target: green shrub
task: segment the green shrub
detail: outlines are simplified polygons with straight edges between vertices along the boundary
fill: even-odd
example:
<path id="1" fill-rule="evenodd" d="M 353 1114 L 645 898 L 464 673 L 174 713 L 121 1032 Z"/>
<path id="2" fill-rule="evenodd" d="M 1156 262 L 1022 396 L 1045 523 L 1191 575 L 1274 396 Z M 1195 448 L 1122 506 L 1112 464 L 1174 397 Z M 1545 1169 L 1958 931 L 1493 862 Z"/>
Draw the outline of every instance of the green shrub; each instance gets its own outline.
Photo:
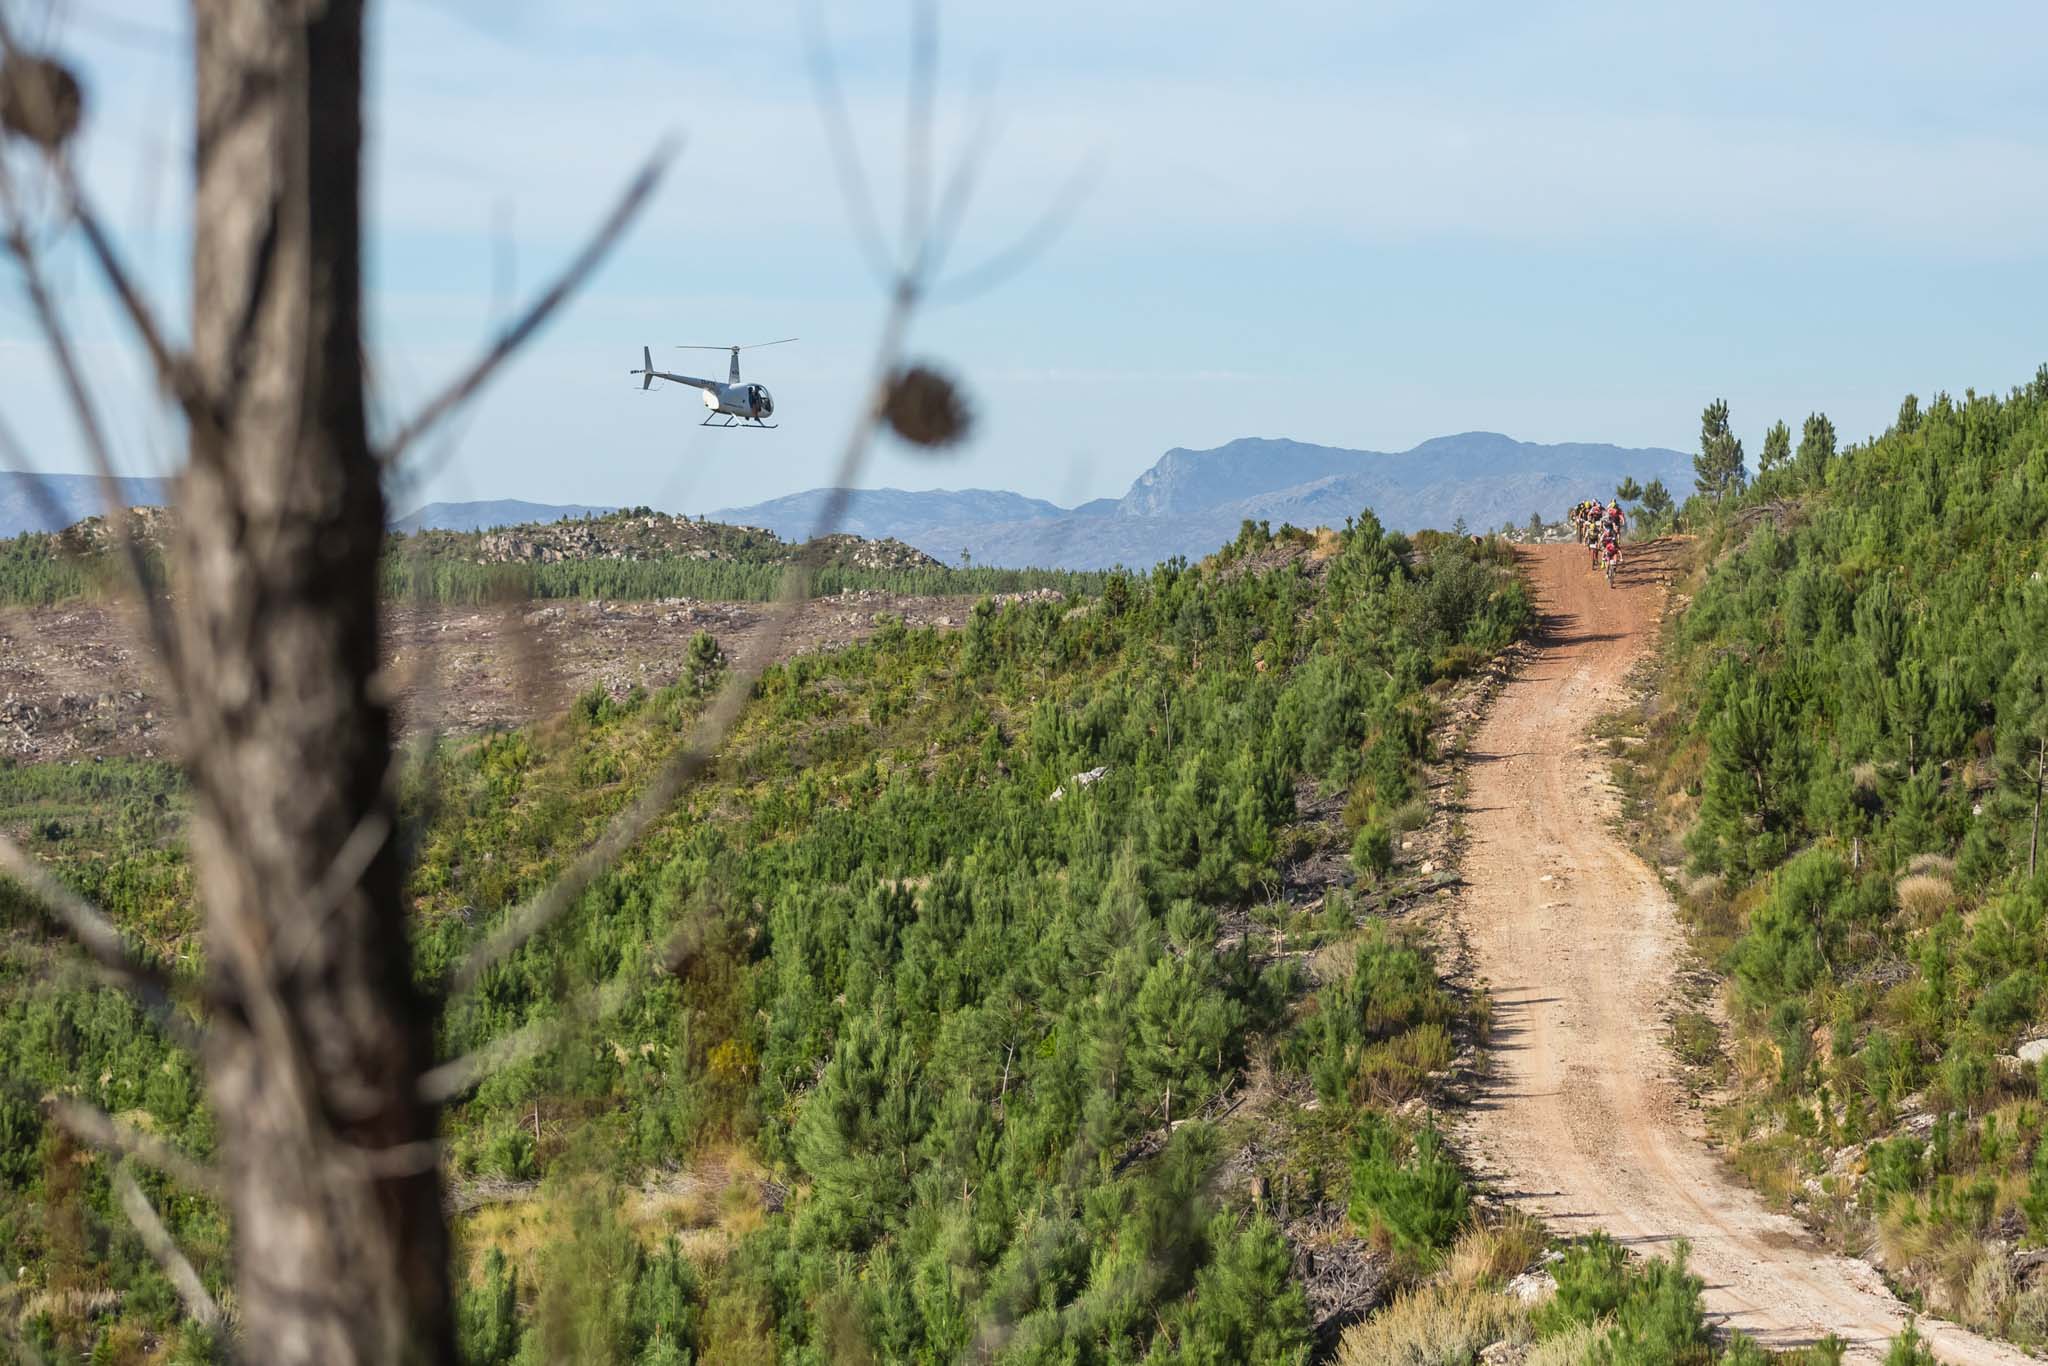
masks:
<path id="1" fill-rule="evenodd" d="M 1452 1243 L 1468 1214 L 1470 1197 L 1462 1175 L 1445 1152 L 1440 1138 L 1433 1129 L 1425 1129 L 1406 1142 L 1387 1121 L 1368 1113 L 1361 1117 L 1352 1163 L 1351 1219 L 1360 1228 L 1389 1237 L 1394 1247 L 1418 1261 L 1427 1262 Z"/>
<path id="2" fill-rule="evenodd" d="M 1378 820 L 1370 820 L 1359 827 L 1354 838 L 1351 851 L 1354 866 L 1362 879 L 1377 880 L 1382 877 L 1391 869 L 1393 862 L 1393 847 L 1391 833 L 1385 824 Z"/>
<path id="3" fill-rule="evenodd" d="M 489 1173 L 510 1180 L 529 1180 L 537 1173 L 537 1150 L 532 1134 L 527 1128 L 515 1126 L 500 1131 L 491 1138 L 484 1152 L 481 1165 Z"/>
<path id="4" fill-rule="evenodd" d="M 482 1282 L 462 1288 L 457 1307 L 459 1341 L 463 1361 L 470 1366 L 499 1366 L 512 1360 L 519 1343 L 517 1270 L 508 1263 L 502 1251 L 494 1246 L 485 1256 Z"/>
<path id="5" fill-rule="evenodd" d="M 1916 1323 L 1909 1319 L 1905 1331 L 1893 1339 L 1884 1359 L 1884 1366 L 1939 1366 L 1939 1359 L 1919 1336 Z"/>

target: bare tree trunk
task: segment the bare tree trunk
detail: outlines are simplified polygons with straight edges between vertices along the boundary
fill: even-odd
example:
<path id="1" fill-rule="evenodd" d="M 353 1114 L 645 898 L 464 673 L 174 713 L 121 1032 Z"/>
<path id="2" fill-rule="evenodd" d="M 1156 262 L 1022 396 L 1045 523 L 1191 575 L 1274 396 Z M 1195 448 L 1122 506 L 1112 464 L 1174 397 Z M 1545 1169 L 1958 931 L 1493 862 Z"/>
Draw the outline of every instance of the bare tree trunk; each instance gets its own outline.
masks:
<path id="1" fill-rule="evenodd" d="M 371 687 L 378 662 L 377 562 L 386 512 L 365 419 L 360 320 L 361 0 L 199 0 L 194 4 L 197 110 L 192 333 L 198 380 L 216 420 L 192 422 L 190 461 L 180 490 L 176 633 L 194 799 L 192 850 L 201 884 L 208 963 L 225 1024 L 209 1041 L 208 1071 L 236 1240 L 238 1298 L 246 1359 L 269 1364 L 454 1360 L 447 1238 L 432 1147 L 437 1114 L 418 1098 L 417 1079 L 432 1063 L 433 1011 L 415 988 L 385 781 L 392 751 L 390 715 Z"/>

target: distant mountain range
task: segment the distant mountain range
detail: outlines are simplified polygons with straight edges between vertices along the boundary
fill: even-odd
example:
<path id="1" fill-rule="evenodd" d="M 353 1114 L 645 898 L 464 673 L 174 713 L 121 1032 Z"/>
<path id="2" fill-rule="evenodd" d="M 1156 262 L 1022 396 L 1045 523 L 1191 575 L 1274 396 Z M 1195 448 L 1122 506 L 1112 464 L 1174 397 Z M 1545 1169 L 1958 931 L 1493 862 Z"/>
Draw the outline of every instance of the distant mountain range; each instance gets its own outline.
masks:
<path id="1" fill-rule="evenodd" d="M 1389 529 L 1449 528 L 1461 518 L 1476 531 L 1525 520 L 1534 511 L 1553 519 L 1582 497 L 1608 496 L 1622 478 L 1661 479 L 1676 493 L 1690 486 L 1692 457 L 1675 450 L 1580 443 L 1545 445 L 1521 442 L 1497 433 L 1474 432 L 1434 439 L 1399 454 L 1353 450 L 1275 439 L 1245 438 L 1211 450 L 1171 449 L 1119 499 L 1101 499 L 1070 509 L 1011 493 L 982 490 L 856 490 L 840 526 L 868 537 L 894 537 L 952 564 L 966 551 L 975 564 L 1066 568 L 1147 567 L 1174 554 L 1198 558 L 1233 537 L 1244 519 L 1337 526 L 1369 507 Z M 758 504 L 714 511 L 713 520 L 759 526 L 798 540 L 812 532 L 828 490 L 815 489 Z"/>
<path id="2" fill-rule="evenodd" d="M 514 499 L 452 503 L 438 502 L 425 505 L 393 523 L 391 529 L 408 533 L 424 529 L 458 531 L 477 531 L 522 525 L 553 522 L 572 517 L 602 516 L 618 509 L 609 506 L 557 505 L 540 504 Z"/>
<path id="3" fill-rule="evenodd" d="M 1243 520 L 1336 526 L 1370 508 L 1389 529 L 1451 528 L 1461 517 L 1474 531 L 1526 520 L 1533 511 L 1553 519 L 1581 497 L 1608 496 L 1619 481 L 1661 479 L 1677 495 L 1692 484 L 1691 457 L 1675 450 L 1585 443 L 1533 444 L 1486 431 L 1435 438 L 1404 452 L 1386 453 L 1321 446 L 1280 439 L 1244 438 L 1211 450 L 1170 449 L 1118 499 L 1098 499 L 1074 508 L 998 490 L 855 490 L 833 530 L 873 539 L 894 538 L 947 562 L 1016 567 L 1145 568 L 1172 556 L 1200 557 L 1232 538 Z M 613 507 L 542 504 L 509 500 L 427 504 L 394 523 L 395 529 L 471 531 L 603 515 Z M 96 482 L 87 476 L 42 476 L 42 482 L 65 520 L 54 523 L 28 489 L 28 476 L 0 474 L 0 535 L 55 529 L 99 510 Z M 709 514 L 714 521 L 765 528 L 790 541 L 805 541 L 815 530 L 829 490 L 815 489 Z M 126 496 L 135 503 L 162 502 L 166 487 L 156 480 L 127 480 Z"/>
<path id="4" fill-rule="evenodd" d="M 56 531 L 105 510 L 98 479 L 90 475 L 0 473 L 0 537 L 11 537 L 32 531 Z M 147 478 L 125 478 L 120 481 L 122 500 L 133 505 L 159 505 L 168 500 L 166 482 Z"/>

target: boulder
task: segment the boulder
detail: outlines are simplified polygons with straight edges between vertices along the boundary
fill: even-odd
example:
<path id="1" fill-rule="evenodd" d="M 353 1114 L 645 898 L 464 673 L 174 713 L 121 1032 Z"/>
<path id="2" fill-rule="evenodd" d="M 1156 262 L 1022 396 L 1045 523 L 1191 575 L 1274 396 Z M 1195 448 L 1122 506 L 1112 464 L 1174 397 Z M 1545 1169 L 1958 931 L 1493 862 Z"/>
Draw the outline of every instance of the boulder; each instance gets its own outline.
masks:
<path id="1" fill-rule="evenodd" d="M 1547 1300 L 1555 1293 L 1557 1286 L 1555 1279 L 1548 1271 L 1535 1270 L 1522 1273 L 1511 1279 L 1506 1286 L 1506 1291 L 1524 1305 L 1533 1306 Z"/>

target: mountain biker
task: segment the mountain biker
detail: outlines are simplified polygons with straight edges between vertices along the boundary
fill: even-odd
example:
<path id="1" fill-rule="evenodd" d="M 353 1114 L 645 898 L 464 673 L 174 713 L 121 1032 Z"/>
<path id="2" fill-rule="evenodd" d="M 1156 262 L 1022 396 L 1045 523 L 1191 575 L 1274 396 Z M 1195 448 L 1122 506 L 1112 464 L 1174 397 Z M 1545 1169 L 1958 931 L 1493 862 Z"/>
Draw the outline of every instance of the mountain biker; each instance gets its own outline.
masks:
<path id="1" fill-rule="evenodd" d="M 1610 501 L 1605 511 L 1604 520 L 1609 530 L 1618 538 L 1625 525 L 1625 515 L 1617 499 Z"/>
<path id="2" fill-rule="evenodd" d="M 1606 570 L 1609 586 L 1613 587 L 1614 575 L 1621 563 L 1621 554 L 1617 530 L 1610 530 L 1602 537 L 1601 558 Z"/>

